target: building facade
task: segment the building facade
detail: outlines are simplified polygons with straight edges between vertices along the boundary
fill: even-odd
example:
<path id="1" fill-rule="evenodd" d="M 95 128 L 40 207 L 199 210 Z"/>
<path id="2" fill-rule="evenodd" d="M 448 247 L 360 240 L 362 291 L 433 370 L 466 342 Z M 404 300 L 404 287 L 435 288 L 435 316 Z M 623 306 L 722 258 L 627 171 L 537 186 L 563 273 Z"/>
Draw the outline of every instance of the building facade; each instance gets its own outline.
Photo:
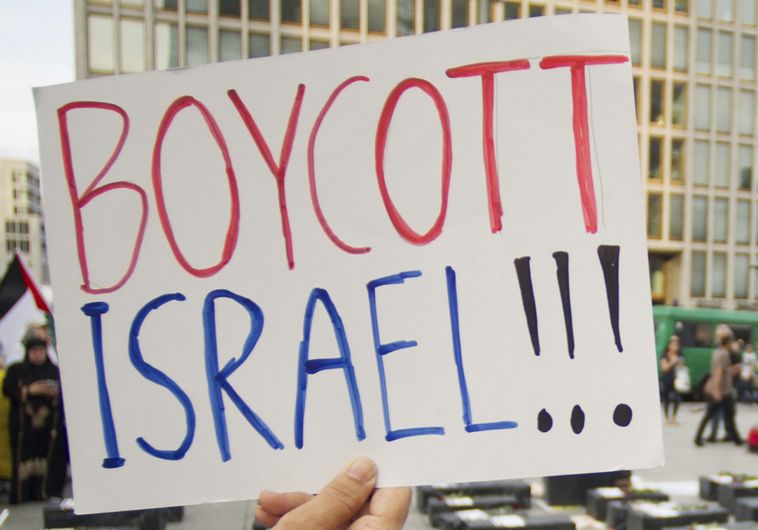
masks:
<path id="1" fill-rule="evenodd" d="M 756 0 L 193 0 L 76 0 L 77 78 L 143 71 L 326 48 L 523 17 L 592 12 L 622 13 L 628 15 L 638 122 L 638 134 L 645 204 L 653 302 L 694 306 L 758 309 L 758 191 L 753 172 L 758 146 L 756 131 Z"/>
<path id="2" fill-rule="evenodd" d="M 3 272 L 14 256 L 14 251 L 18 249 L 33 272 L 37 281 L 43 283 L 49 283 L 45 232 L 40 199 L 40 188 L 39 169 L 28 161 L 0 158 L 0 199 L 0 222 L 2 242 L 0 242 L 0 266 Z"/>

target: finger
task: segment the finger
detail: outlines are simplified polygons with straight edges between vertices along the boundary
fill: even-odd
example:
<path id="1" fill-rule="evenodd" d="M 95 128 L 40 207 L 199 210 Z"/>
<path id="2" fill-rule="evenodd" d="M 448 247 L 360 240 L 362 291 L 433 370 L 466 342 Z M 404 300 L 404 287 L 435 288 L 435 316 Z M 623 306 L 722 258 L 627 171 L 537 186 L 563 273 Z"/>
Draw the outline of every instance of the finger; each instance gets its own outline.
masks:
<path id="1" fill-rule="evenodd" d="M 296 492 L 282 493 L 262 491 L 258 500 L 258 504 L 264 511 L 277 516 L 281 516 L 298 507 L 314 497 L 313 495 L 303 492 Z"/>
<path id="2" fill-rule="evenodd" d="M 277 524 L 281 517 L 277 515 L 272 514 L 266 511 L 257 505 L 254 516 L 256 522 L 259 523 L 266 528 L 272 528 Z"/>
<path id="3" fill-rule="evenodd" d="M 411 500 L 411 488 L 382 488 L 375 491 L 370 502 L 367 515 L 359 518 L 350 526 L 348 530 L 398 530 L 402 529 L 408 514 Z"/>
<path id="4" fill-rule="evenodd" d="M 364 456 L 353 461 L 346 470 L 341 472 L 314 497 L 308 502 L 284 515 L 276 526 L 277 530 L 299 530 L 305 528 L 317 530 L 333 530 L 343 527 L 359 512 L 370 496 L 376 481 L 377 469 L 373 461 Z"/>

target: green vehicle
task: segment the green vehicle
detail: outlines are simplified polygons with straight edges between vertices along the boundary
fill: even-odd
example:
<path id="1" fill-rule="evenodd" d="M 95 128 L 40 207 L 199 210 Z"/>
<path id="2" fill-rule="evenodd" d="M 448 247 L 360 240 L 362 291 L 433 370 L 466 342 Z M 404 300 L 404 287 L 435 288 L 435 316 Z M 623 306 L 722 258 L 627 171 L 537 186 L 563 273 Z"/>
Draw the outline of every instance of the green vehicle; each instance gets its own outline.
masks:
<path id="1" fill-rule="evenodd" d="M 736 338 L 755 344 L 758 340 L 758 311 L 738 311 L 704 308 L 688 308 L 668 306 L 653 306 L 657 358 L 660 359 L 671 335 L 678 334 L 686 364 L 689 369 L 692 386 L 692 398 L 698 400 L 702 398 L 702 385 L 709 373 L 711 353 L 715 348 L 715 327 L 719 324 L 727 324 L 734 332 Z"/>

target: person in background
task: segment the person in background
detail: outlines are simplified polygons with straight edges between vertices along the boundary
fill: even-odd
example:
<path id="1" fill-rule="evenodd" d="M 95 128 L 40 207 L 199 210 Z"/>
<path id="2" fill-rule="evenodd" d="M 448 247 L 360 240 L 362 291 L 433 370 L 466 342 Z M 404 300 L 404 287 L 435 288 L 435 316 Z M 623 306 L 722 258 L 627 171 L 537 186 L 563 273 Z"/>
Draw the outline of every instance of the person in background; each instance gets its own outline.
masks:
<path id="1" fill-rule="evenodd" d="M 679 337 L 676 335 L 672 335 L 662 356 L 660 361 L 661 379 L 661 397 L 664 415 L 668 424 L 677 424 L 676 417 L 681 397 L 675 388 L 674 383 L 677 369 L 681 367 L 684 361 L 681 351 Z M 672 409 L 671 413 L 669 413 L 670 404 Z"/>
<path id="2" fill-rule="evenodd" d="M 258 501 L 255 517 L 258 522 L 278 530 L 299 530 L 309 528 L 324 530 L 360 530 L 364 529 L 381 530 L 398 530 L 403 528 L 410 507 L 411 493 L 409 488 L 375 488 L 378 471 L 374 462 L 368 458 L 362 457 L 353 461 L 316 495 L 304 493 L 284 493 L 262 492 Z"/>
<path id="3" fill-rule="evenodd" d="M 754 384 L 756 365 L 758 362 L 758 357 L 754 351 L 752 345 L 749 341 L 745 346 L 742 356 L 738 383 L 737 384 L 739 401 L 747 403 L 755 403 L 755 389 Z"/>
<path id="4" fill-rule="evenodd" d="M 731 362 L 731 355 L 734 339 L 733 331 L 727 326 L 721 323 L 716 330 L 716 339 L 717 347 L 712 354 L 711 361 L 711 374 L 704 388 L 707 401 L 706 411 L 698 427 L 694 441 L 697 446 L 703 446 L 702 434 L 707 424 L 717 411 L 722 410 L 728 440 L 738 445 L 744 443 L 736 429 L 734 411 L 733 382 L 733 375 L 736 373 Z"/>
<path id="5" fill-rule="evenodd" d="M 3 383 L 3 393 L 10 400 L 11 408 L 9 430 L 13 463 L 10 502 L 14 504 L 35 500 L 44 500 L 51 496 L 61 496 L 61 491 L 50 492 L 49 477 L 61 474 L 55 466 L 66 466 L 66 462 L 50 456 L 58 454 L 60 427 L 60 380 L 58 368 L 50 361 L 47 352 L 48 342 L 37 335 L 26 336 L 24 343 L 25 355 L 23 361 L 9 366 Z"/>

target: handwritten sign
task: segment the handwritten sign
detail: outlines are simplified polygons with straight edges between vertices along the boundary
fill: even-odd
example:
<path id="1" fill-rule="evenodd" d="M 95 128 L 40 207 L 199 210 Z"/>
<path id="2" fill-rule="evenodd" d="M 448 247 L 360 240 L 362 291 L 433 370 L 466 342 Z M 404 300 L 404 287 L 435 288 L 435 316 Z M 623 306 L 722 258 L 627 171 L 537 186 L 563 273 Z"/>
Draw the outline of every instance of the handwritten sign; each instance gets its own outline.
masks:
<path id="1" fill-rule="evenodd" d="M 83 512 L 254 498 L 262 488 L 315 490 L 352 457 L 367 454 L 379 461 L 381 485 L 447 482 L 582 472 L 659 465 L 662 455 L 647 264 L 626 23 L 624 17 L 585 15 L 519 21 L 318 52 L 87 81 L 36 90 L 57 327 L 77 505 Z"/>

